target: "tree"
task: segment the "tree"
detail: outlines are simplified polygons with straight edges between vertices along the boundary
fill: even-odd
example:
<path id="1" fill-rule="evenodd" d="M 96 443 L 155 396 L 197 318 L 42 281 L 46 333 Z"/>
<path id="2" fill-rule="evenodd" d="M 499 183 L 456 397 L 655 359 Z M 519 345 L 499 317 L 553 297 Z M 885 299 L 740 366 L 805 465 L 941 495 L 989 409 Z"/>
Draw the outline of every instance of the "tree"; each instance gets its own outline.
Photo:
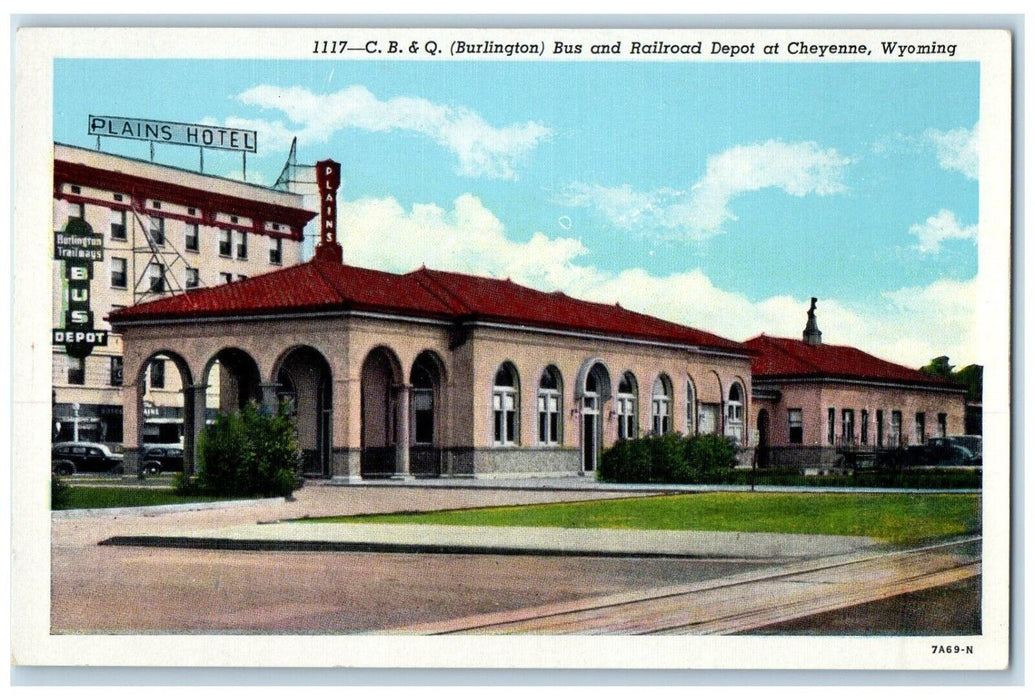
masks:
<path id="1" fill-rule="evenodd" d="M 919 372 L 933 377 L 947 379 L 961 383 L 967 387 L 967 400 L 980 401 L 982 396 L 983 380 L 983 365 L 968 365 L 955 372 L 955 366 L 950 364 L 948 356 L 941 356 L 932 359 L 930 363 L 920 368 Z"/>
<path id="2" fill-rule="evenodd" d="M 949 379 L 953 379 L 953 373 L 954 365 L 949 365 L 949 356 L 941 356 L 932 359 L 929 364 L 919 369 L 920 372 L 934 377 Z"/>

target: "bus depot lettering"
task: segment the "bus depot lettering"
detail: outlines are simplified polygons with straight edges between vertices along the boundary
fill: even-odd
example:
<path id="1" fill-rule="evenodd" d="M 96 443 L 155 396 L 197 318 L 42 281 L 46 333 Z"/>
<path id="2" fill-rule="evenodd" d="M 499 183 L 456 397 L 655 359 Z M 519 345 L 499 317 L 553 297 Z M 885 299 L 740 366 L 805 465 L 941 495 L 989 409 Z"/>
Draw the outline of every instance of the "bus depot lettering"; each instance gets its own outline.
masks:
<path id="1" fill-rule="evenodd" d="M 93 346 L 106 346 L 108 338 L 108 331 L 91 329 L 85 330 L 74 328 L 63 328 L 59 329 L 53 329 L 53 344 L 58 345 L 80 344 Z"/>

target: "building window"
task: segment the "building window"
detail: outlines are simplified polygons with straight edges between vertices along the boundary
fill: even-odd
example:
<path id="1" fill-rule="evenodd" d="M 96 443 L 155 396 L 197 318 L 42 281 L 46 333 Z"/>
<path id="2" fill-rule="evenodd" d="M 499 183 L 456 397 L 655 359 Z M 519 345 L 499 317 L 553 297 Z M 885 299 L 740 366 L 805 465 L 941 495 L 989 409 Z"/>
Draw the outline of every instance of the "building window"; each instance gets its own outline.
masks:
<path id="1" fill-rule="evenodd" d="M 835 444 L 835 434 L 836 412 L 836 408 L 828 408 L 827 423 L 827 442 L 830 446 Z"/>
<path id="2" fill-rule="evenodd" d="M 77 195 L 81 194 L 81 187 L 77 185 L 71 185 L 70 188 L 71 193 Z"/>
<path id="3" fill-rule="evenodd" d="M 853 409 L 842 409 L 842 441 L 844 445 L 851 445 L 855 444 L 855 417 Z"/>
<path id="4" fill-rule="evenodd" d="M 241 281 L 248 279 L 248 276 L 246 275 L 238 275 L 238 280 Z"/>
<path id="5" fill-rule="evenodd" d="M 434 378 L 426 366 L 422 364 L 415 364 L 411 376 L 413 389 L 412 398 L 412 434 L 414 445 L 432 445 L 434 440 L 434 391 L 435 383 Z"/>
<path id="6" fill-rule="evenodd" d="M 868 410 L 864 409 L 861 412 L 860 442 L 863 445 L 869 445 L 869 414 Z"/>
<path id="7" fill-rule="evenodd" d="M 160 263 L 151 263 L 148 265 L 149 287 L 150 292 L 157 293 L 163 293 L 165 290 L 165 266 Z"/>
<path id="8" fill-rule="evenodd" d="M 224 272 L 220 272 L 220 278 L 222 283 L 228 283 L 232 282 L 232 277 L 233 279 L 232 273 Z"/>
<path id="9" fill-rule="evenodd" d="M 151 362 L 149 370 L 150 378 L 150 386 L 154 389 L 165 389 L 165 360 L 161 359 L 156 359 Z"/>
<path id="10" fill-rule="evenodd" d="M 627 440 L 636 439 L 638 432 L 637 428 L 638 424 L 636 415 L 637 411 L 637 383 L 634 375 L 630 372 L 625 372 L 619 382 L 615 405 L 618 423 L 618 438 Z"/>
<path id="11" fill-rule="evenodd" d="M 877 410 L 875 418 L 876 424 L 876 443 L 878 447 L 884 447 L 884 414 L 883 410 Z"/>
<path id="12" fill-rule="evenodd" d="M 494 418 L 494 425 L 493 444 L 499 446 L 517 444 L 517 410 L 519 395 L 517 373 L 511 364 L 505 362 L 495 373 L 492 402 Z"/>
<path id="13" fill-rule="evenodd" d="M 686 384 L 686 424 L 685 426 L 687 435 L 695 435 L 696 402 L 696 394 L 693 380 L 688 378 Z"/>
<path id="14" fill-rule="evenodd" d="M 660 435 L 668 433 L 671 429 L 671 412 L 672 396 L 671 383 L 666 375 L 660 375 L 652 387 L 652 403 L 651 407 L 652 423 L 653 434 Z"/>
<path id="15" fill-rule="evenodd" d="M 556 445 L 561 443 L 560 417 L 561 413 L 561 382 L 560 373 L 556 367 L 550 366 L 545 369 L 540 380 L 538 394 L 538 413 L 539 443 L 545 445 Z"/>
<path id="16" fill-rule="evenodd" d="M 240 260 L 247 260 L 248 255 L 247 248 L 247 233 L 244 231 L 235 231 L 237 241 L 236 246 L 236 257 Z"/>
<path id="17" fill-rule="evenodd" d="M 113 194 L 113 200 L 117 202 L 122 202 L 123 200 L 123 195 L 118 193 L 114 193 L 116 194 Z"/>
<path id="18" fill-rule="evenodd" d="M 157 200 L 153 200 L 152 203 L 152 208 L 156 209 L 161 209 L 162 204 L 161 202 Z"/>
<path id="19" fill-rule="evenodd" d="M 788 442 L 792 444 L 802 444 L 803 440 L 803 413 L 802 409 L 788 409 L 788 425 L 789 427 Z"/>
<path id="20" fill-rule="evenodd" d="M 917 445 L 923 445 L 926 441 L 926 420 L 925 413 L 921 412 L 917 412 L 915 415 L 915 436 Z"/>
<path id="21" fill-rule="evenodd" d="M 200 276 L 198 268 L 186 267 L 185 285 L 187 289 L 192 289 L 200 286 Z"/>
<path id="22" fill-rule="evenodd" d="M 67 356 L 67 380 L 68 384 L 77 385 L 83 385 L 85 382 L 85 359 Z"/>
<path id="23" fill-rule="evenodd" d="M 165 221 L 163 217 L 151 215 L 150 218 L 150 224 L 149 231 L 151 239 L 155 245 L 164 246 L 165 242 Z"/>
<path id="24" fill-rule="evenodd" d="M 68 219 L 70 220 L 74 219 L 85 220 L 85 204 L 82 202 L 71 202 L 68 206 Z"/>
<path id="25" fill-rule="evenodd" d="M 938 413 L 937 417 L 938 429 L 938 437 L 947 437 L 947 413 Z"/>
<path id="26" fill-rule="evenodd" d="M 744 393 L 739 382 L 735 382 L 731 385 L 728 399 L 726 417 L 726 435 L 734 440 L 735 443 L 739 445 L 743 443 L 743 415 Z"/>
<path id="27" fill-rule="evenodd" d="M 127 259 L 118 257 L 112 257 L 110 266 L 111 286 L 114 288 L 123 289 L 127 288 L 127 274 L 128 266 Z"/>
<path id="28" fill-rule="evenodd" d="M 273 265 L 282 265 L 282 255 L 283 239 L 279 238 L 270 238 L 269 262 Z"/>
<path id="29" fill-rule="evenodd" d="M 220 229 L 218 251 L 220 256 L 225 257 L 231 257 L 232 244 L 231 240 L 232 234 L 231 229 Z"/>
<path id="30" fill-rule="evenodd" d="M 114 209 L 110 211 L 110 234 L 112 239 L 123 241 L 127 240 L 127 215 L 125 210 Z"/>
<path id="31" fill-rule="evenodd" d="M 200 239 L 199 224 L 192 222 L 188 222 L 186 225 L 185 240 L 185 250 L 191 252 L 199 252 L 200 248 Z"/>
<path id="32" fill-rule="evenodd" d="M 119 356 L 110 356 L 110 371 L 109 382 L 111 386 L 123 386 L 123 358 Z"/>
<path id="33" fill-rule="evenodd" d="M 898 447 L 901 445 L 902 413 L 899 411 L 892 411 L 891 418 L 891 422 L 889 427 L 888 436 L 889 446 L 894 447 Z"/>

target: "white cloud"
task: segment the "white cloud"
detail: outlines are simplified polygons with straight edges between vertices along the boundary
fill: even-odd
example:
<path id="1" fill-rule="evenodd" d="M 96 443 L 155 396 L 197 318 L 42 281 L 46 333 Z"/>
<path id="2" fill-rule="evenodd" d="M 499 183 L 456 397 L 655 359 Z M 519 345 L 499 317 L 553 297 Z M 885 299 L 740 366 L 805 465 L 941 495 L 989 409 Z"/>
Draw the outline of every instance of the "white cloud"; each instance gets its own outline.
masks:
<path id="1" fill-rule="evenodd" d="M 848 191 L 844 181 L 845 169 L 851 161 L 833 149 L 825 149 L 813 142 L 787 143 L 776 139 L 762 143 L 736 146 L 708 159 L 705 174 L 686 192 L 668 188 L 639 193 L 627 185 L 611 187 L 582 183 L 573 183 L 558 194 L 557 201 L 563 204 L 593 208 L 614 225 L 624 229 L 638 228 L 650 232 L 664 232 L 697 240 L 703 240 L 721 233 L 726 223 L 737 218 L 731 209 L 731 202 L 742 194 L 769 188 L 776 188 L 791 196 L 830 195 Z"/>
<path id="2" fill-rule="evenodd" d="M 619 302 L 625 307 L 743 341 L 760 333 L 799 338 L 806 319 L 808 300 L 779 295 L 755 302 L 740 294 L 720 289 L 700 270 L 660 276 L 636 267 L 615 273 L 578 262 L 589 251 L 576 238 L 550 238 L 539 231 L 523 242 L 509 238 L 501 221 L 474 196 L 469 194 L 459 197 L 450 209 L 428 204 L 415 205 L 408 210 L 392 198 L 339 202 L 339 233 L 348 263 L 399 272 L 410 271 L 425 263 L 428 267 L 510 279 L 546 291 L 561 290 L 572 296 L 607 303 Z M 975 282 L 939 281 L 927 287 L 903 289 L 888 293 L 880 307 L 861 307 L 835 299 L 820 299 L 818 318 L 825 342 L 854 346 L 887 359 L 918 368 L 937 355 L 947 355 L 958 365 L 977 361 L 975 327 Z"/>
<path id="3" fill-rule="evenodd" d="M 325 144 L 340 130 L 351 128 L 374 132 L 397 130 L 425 135 L 458 157 L 458 172 L 464 176 L 514 179 L 517 162 L 553 134 L 548 127 L 533 121 L 499 127 L 490 125 L 478 114 L 470 109 L 437 104 L 422 98 L 404 96 L 381 100 L 363 86 L 355 85 L 330 94 L 316 94 L 303 87 L 280 87 L 261 84 L 235 96 L 245 104 L 282 112 L 293 126 L 287 126 L 280 120 L 235 120 L 240 124 L 259 131 L 261 140 L 268 140 L 276 147 L 285 149 L 292 136 L 298 136 L 300 144 Z"/>
<path id="4" fill-rule="evenodd" d="M 974 181 L 978 178 L 979 152 L 978 135 L 980 126 L 976 123 L 973 129 L 960 128 L 947 131 L 929 129 L 924 132 L 924 138 L 935 145 L 939 165 L 944 169 L 958 171 Z"/>
<path id="5" fill-rule="evenodd" d="M 978 225 L 962 226 L 954 212 L 942 208 L 938 214 L 930 217 L 920 224 L 914 224 L 909 228 L 910 233 L 918 237 L 919 241 L 918 250 L 922 253 L 936 253 L 940 251 L 941 243 L 946 240 L 970 240 L 977 241 Z"/>

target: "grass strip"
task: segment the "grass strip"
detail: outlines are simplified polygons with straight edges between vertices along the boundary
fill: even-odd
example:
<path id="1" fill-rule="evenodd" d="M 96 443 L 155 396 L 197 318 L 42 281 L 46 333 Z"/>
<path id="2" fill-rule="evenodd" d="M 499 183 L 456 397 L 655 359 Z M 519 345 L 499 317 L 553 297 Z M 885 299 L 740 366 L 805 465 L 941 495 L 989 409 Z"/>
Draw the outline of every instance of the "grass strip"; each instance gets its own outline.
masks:
<path id="1" fill-rule="evenodd" d="M 701 493 L 546 504 L 435 511 L 424 513 L 400 513 L 311 519 L 306 522 L 422 524 L 469 526 L 505 526 L 671 530 L 724 531 L 864 536 L 899 544 L 980 532 L 980 497 L 972 494 L 845 494 Z"/>
<path id="2" fill-rule="evenodd" d="M 181 496 L 176 494 L 172 488 L 109 487 L 101 486 L 70 486 L 68 502 L 57 510 L 137 507 L 231 500 L 226 498 L 195 496 Z"/>

